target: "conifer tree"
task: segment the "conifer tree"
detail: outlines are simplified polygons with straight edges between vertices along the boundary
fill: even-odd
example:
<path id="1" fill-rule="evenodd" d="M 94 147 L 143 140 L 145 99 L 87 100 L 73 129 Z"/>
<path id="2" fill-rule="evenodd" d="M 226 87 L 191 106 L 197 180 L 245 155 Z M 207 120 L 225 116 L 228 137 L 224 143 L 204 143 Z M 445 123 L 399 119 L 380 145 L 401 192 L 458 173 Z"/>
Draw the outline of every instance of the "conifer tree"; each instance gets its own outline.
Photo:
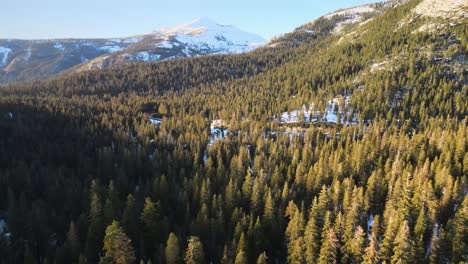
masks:
<path id="1" fill-rule="evenodd" d="M 413 245 L 410 233 L 408 224 L 405 220 L 401 225 L 397 234 L 395 238 L 394 245 L 395 243 L 394 253 L 391 259 L 392 263 L 396 263 L 400 264 L 407 263 L 414 263 Z"/>
<path id="2" fill-rule="evenodd" d="M 86 258 L 90 261 L 97 261 L 99 249 L 102 247 L 102 241 L 104 230 L 104 223 L 102 207 L 101 202 L 99 198 L 97 193 L 91 193 L 91 201 L 89 217 L 89 225 L 87 237 L 86 248 Z"/>
<path id="3" fill-rule="evenodd" d="M 338 240 L 335 233 L 330 227 L 327 232 L 321 247 L 320 252 L 319 258 L 317 263 L 322 264 L 329 264 L 338 263 L 337 255 L 338 241 Z"/>
<path id="4" fill-rule="evenodd" d="M 185 263 L 188 264 L 204 264 L 205 262 L 205 256 L 203 246 L 199 238 L 194 236 L 193 236 L 188 239 L 188 243 L 187 248 L 185 254 Z"/>
<path id="5" fill-rule="evenodd" d="M 166 259 L 166 263 L 171 264 L 177 264 L 181 263 L 181 254 L 179 245 L 179 241 L 177 237 L 174 233 L 171 232 L 166 243 L 165 253 Z"/>
<path id="6" fill-rule="evenodd" d="M 380 217 L 379 216 L 375 216 L 374 218 L 374 222 L 373 222 L 371 235 L 369 239 L 368 246 L 365 248 L 363 258 L 363 264 L 369 264 L 378 263 L 380 259 L 379 256 L 379 221 Z"/>
<path id="7" fill-rule="evenodd" d="M 259 264 L 266 264 L 268 263 L 267 260 L 268 259 L 266 253 L 264 252 L 260 254 L 258 258 L 256 263 Z"/>
<path id="8" fill-rule="evenodd" d="M 452 248 L 452 256 L 453 260 L 452 261 L 456 263 L 461 262 L 468 262 L 468 195 L 466 195 L 462 203 L 458 209 L 451 225 L 452 229 L 452 235 L 453 239 Z"/>
<path id="9" fill-rule="evenodd" d="M 104 246 L 105 256 L 100 261 L 106 264 L 109 259 L 112 259 L 114 264 L 131 264 L 136 262 L 135 253 L 130 239 L 126 235 L 121 227 L 117 221 L 113 221 L 113 223 L 106 228 L 104 242 Z"/>

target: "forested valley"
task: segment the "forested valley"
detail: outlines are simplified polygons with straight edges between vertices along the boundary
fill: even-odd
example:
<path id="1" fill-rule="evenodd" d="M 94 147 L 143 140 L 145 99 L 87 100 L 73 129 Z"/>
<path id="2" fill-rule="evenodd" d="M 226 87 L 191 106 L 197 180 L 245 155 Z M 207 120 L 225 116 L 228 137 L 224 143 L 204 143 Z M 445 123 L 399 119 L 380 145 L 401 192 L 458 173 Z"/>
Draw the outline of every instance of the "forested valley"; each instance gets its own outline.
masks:
<path id="1" fill-rule="evenodd" d="M 241 55 L 218 55 L 130 65 L 102 70 L 68 74 L 48 80 L 0 86 L 0 263 L 169 263 L 258 263 L 468 263 L 468 52 L 468 24 L 466 19 L 436 32 L 418 31 L 424 24 L 433 23 L 434 18 L 412 17 L 411 10 L 421 1 L 414 0 L 379 15 L 345 36 L 331 34 L 326 20 L 314 21 L 319 33 L 301 39 L 299 44 L 291 45 L 286 34 L 283 45 L 262 48 Z M 332 109 L 327 115 L 338 117 L 333 121 L 321 118 L 331 101 Z M 297 120 L 289 119 L 296 112 Z"/>

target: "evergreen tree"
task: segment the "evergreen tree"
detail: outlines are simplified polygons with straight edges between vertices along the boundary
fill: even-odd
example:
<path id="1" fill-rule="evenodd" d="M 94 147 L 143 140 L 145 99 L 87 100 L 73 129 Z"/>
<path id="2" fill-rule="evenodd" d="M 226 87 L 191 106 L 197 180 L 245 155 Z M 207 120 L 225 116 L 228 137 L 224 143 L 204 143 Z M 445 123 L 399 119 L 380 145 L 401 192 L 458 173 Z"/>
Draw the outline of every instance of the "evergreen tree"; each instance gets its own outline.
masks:
<path id="1" fill-rule="evenodd" d="M 452 223 L 452 235 L 453 239 L 452 248 L 452 261 L 456 263 L 461 262 L 468 262 L 468 195 L 466 195 L 462 203 L 459 208 L 458 208 Z"/>
<path id="2" fill-rule="evenodd" d="M 392 263 L 396 263 L 400 264 L 407 263 L 413 263 L 414 261 L 413 246 L 409 230 L 408 222 L 404 221 L 401 225 L 397 234 L 395 238 L 395 243 L 394 254 L 391 259 Z"/>
<path id="3" fill-rule="evenodd" d="M 96 261 L 97 263 L 99 250 L 102 246 L 102 241 L 104 230 L 104 222 L 101 202 L 96 192 L 91 194 L 91 201 L 89 217 L 89 225 L 86 246 L 86 257 L 88 261 Z"/>
<path id="4" fill-rule="evenodd" d="M 181 254 L 179 245 L 179 241 L 177 237 L 174 233 L 171 232 L 166 243 L 165 253 L 166 259 L 166 263 L 171 264 L 177 264 L 181 263 Z"/>
<path id="5" fill-rule="evenodd" d="M 320 252 L 319 258 L 317 263 L 322 264 L 338 263 L 337 255 L 338 241 L 338 240 L 334 231 L 330 228 L 327 232 L 321 247 Z"/>
<path id="6" fill-rule="evenodd" d="M 188 239 L 188 243 L 185 255 L 185 263 L 188 264 L 204 264 L 205 262 L 205 257 L 202 243 L 201 242 L 198 237 L 191 237 Z"/>
<path id="7" fill-rule="evenodd" d="M 267 260 L 268 259 L 266 253 L 264 252 L 261 254 L 260 254 L 257 260 L 257 264 L 266 264 L 268 263 Z"/>
<path id="8" fill-rule="evenodd" d="M 108 259 L 113 259 L 113 263 L 120 264 L 128 264 L 135 263 L 135 253 L 132 245 L 130 239 L 126 235 L 121 227 L 117 221 L 113 221 L 113 223 L 106 228 L 104 242 L 104 246 L 105 256 L 101 259 L 100 263 L 107 263 Z"/>

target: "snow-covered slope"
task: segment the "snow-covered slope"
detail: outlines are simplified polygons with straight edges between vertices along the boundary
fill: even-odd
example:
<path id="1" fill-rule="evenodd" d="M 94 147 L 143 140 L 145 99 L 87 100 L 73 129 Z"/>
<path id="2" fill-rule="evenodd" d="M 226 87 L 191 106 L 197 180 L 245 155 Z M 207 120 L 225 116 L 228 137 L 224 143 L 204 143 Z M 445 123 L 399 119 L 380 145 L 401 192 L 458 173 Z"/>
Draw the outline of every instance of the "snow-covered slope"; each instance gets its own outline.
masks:
<path id="1" fill-rule="evenodd" d="M 200 50 L 207 49 L 221 53 L 239 53 L 246 52 L 259 47 L 265 44 L 265 39 L 261 38 L 260 36 L 242 31 L 232 26 L 221 25 L 207 18 L 198 18 L 190 22 L 171 28 L 162 28 L 157 34 L 156 38 L 160 37 L 166 40 L 162 44 L 162 46 L 171 44 L 167 42 L 172 38 L 177 42 L 183 45 L 185 45 L 188 50 Z M 189 51 L 186 55 L 190 55 Z"/>
<path id="2" fill-rule="evenodd" d="M 266 40 L 256 35 L 242 31 L 232 26 L 227 26 L 219 24 L 206 18 L 199 18 L 189 22 L 172 28 L 163 28 L 151 33 L 120 38 L 104 39 L 68 39 L 46 40 L 22 40 L 0 39 L 0 82 L 24 81 L 47 78 L 65 71 L 79 71 L 97 69 L 128 63 L 164 60 L 176 58 L 189 57 L 216 54 L 236 54 L 250 51 L 265 44 Z"/>
<path id="3" fill-rule="evenodd" d="M 128 48 L 110 54 L 106 54 L 89 61 L 78 66 L 75 70 L 80 71 L 106 67 L 119 64 L 133 62 L 165 60 L 169 59 L 200 56 L 214 54 L 235 54 L 247 52 L 262 46 L 266 43 L 266 40 L 257 35 L 242 31 L 232 26 L 221 25 L 207 18 L 198 18 L 194 20 L 174 27 L 162 28 L 154 32 L 148 34 L 142 35 L 142 39 Z"/>

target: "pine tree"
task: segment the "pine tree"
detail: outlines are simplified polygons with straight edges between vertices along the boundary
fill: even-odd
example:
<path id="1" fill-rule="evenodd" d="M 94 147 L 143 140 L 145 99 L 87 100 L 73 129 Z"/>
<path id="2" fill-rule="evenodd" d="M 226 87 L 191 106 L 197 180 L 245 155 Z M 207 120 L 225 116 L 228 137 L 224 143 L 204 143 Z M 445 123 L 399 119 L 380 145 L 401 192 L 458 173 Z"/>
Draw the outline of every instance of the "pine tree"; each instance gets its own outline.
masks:
<path id="1" fill-rule="evenodd" d="M 424 206 L 420 209 L 420 210 L 416 223 L 414 230 L 415 245 L 414 247 L 415 251 L 415 255 L 418 261 L 416 262 L 422 262 L 425 260 L 426 252 L 426 242 L 430 225 L 430 221 L 426 215 L 426 210 Z"/>
<path id="2" fill-rule="evenodd" d="M 204 253 L 203 246 L 199 238 L 193 236 L 188 239 L 188 244 L 185 255 L 185 263 L 188 264 L 204 264 L 205 262 L 205 257 Z"/>
<path id="3" fill-rule="evenodd" d="M 240 253 L 238 252 L 244 251 L 244 253 L 246 252 L 248 247 L 247 246 L 246 238 L 244 233 L 242 233 L 240 237 L 238 242 L 237 243 L 236 255 Z"/>
<path id="4" fill-rule="evenodd" d="M 353 240 L 351 244 L 351 248 L 352 260 L 353 263 L 362 263 L 363 259 L 364 248 L 365 238 L 365 233 L 361 226 L 358 226 L 355 231 L 354 234 Z"/>
<path id="5" fill-rule="evenodd" d="M 365 248 L 364 253 L 365 251 L 363 258 L 363 264 L 369 264 L 378 263 L 380 259 L 379 256 L 379 221 L 380 217 L 375 215 L 374 220 L 372 227 L 372 232 L 369 241 L 368 246 Z"/>
<path id="6" fill-rule="evenodd" d="M 106 262 L 109 258 L 113 260 L 115 264 L 131 264 L 136 262 L 134 250 L 130 239 L 126 235 L 121 227 L 117 221 L 113 221 L 113 223 L 106 228 L 104 242 L 104 250 L 106 254 L 102 261 L 102 262 Z"/>
<path id="7" fill-rule="evenodd" d="M 329 228 L 327 232 L 321 247 L 320 252 L 319 258 L 317 263 L 322 264 L 331 264 L 338 263 L 337 255 L 338 241 L 338 240 L 335 233 L 332 228 Z"/>
<path id="8" fill-rule="evenodd" d="M 146 198 L 143 210 L 141 214 L 140 219 L 142 223 L 143 235 L 145 242 L 146 254 L 150 256 L 155 249 L 159 244 L 161 242 L 160 239 L 159 207 L 159 203 L 154 203 L 150 198 Z"/>
<path id="9" fill-rule="evenodd" d="M 86 257 L 89 261 L 93 262 L 97 262 L 99 249 L 102 247 L 102 239 L 104 231 L 104 222 L 101 202 L 97 194 L 98 193 L 92 193 L 91 197 L 91 201 L 89 217 L 90 224 L 89 225 L 86 246 Z"/>
<path id="10" fill-rule="evenodd" d="M 237 253 L 234 264 L 246 264 L 248 263 L 248 259 L 246 254 L 244 250 L 241 250 Z"/>
<path id="11" fill-rule="evenodd" d="M 392 263 L 402 264 L 407 263 L 414 263 L 413 245 L 410 233 L 408 224 L 405 220 L 401 225 L 397 234 L 395 238 L 394 245 L 395 245 L 394 249 L 394 253 L 391 259 Z"/>
<path id="12" fill-rule="evenodd" d="M 138 222 L 138 214 L 134 198 L 130 193 L 127 197 L 126 205 L 123 213 L 122 220 L 122 225 L 126 233 L 132 240 L 133 241 L 137 241 L 138 227 L 139 223 Z"/>
<path id="13" fill-rule="evenodd" d="M 79 260 L 78 259 L 78 258 L 80 251 L 80 244 L 79 240 L 75 226 L 75 224 L 72 220 L 70 223 L 69 229 L 66 236 L 65 246 L 67 249 L 69 253 L 69 258 L 73 261 Z"/>
<path id="14" fill-rule="evenodd" d="M 320 229 L 317 225 L 316 217 L 318 217 L 316 211 L 316 202 L 314 207 L 313 205 L 309 214 L 309 219 L 306 226 L 304 234 L 304 240 L 306 251 L 305 249 L 306 258 L 306 262 L 309 264 L 316 263 L 319 255 L 320 249 L 320 239 L 321 234 Z"/>
<path id="15" fill-rule="evenodd" d="M 268 260 L 266 253 L 264 252 L 261 254 L 260 254 L 257 260 L 257 264 L 267 264 L 267 258 Z"/>
<path id="16" fill-rule="evenodd" d="M 251 172 L 249 167 L 249 169 L 247 169 L 247 174 L 245 177 L 244 182 L 242 186 L 242 193 L 244 201 L 244 205 L 248 205 L 252 194 L 252 187 L 253 189 L 252 183 L 253 181 Z"/>
<path id="17" fill-rule="evenodd" d="M 452 260 L 454 263 L 463 262 L 468 262 L 468 195 L 466 195 L 462 203 L 458 209 L 451 225 L 451 231 L 453 239 L 452 248 Z"/>
<path id="18" fill-rule="evenodd" d="M 286 215 L 290 217 L 290 220 L 286 230 L 286 236 L 288 240 L 288 263 L 300 264 L 304 262 L 304 239 L 303 235 L 304 229 L 304 222 L 302 214 L 294 203 L 290 202 L 286 211 Z"/>
<path id="19" fill-rule="evenodd" d="M 179 241 L 177 237 L 172 231 L 169 235 L 166 245 L 165 251 L 166 259 L 166 263 L 169 264 L 177 264 L 181 263 L 181 254 L 179 245 Z"/>

